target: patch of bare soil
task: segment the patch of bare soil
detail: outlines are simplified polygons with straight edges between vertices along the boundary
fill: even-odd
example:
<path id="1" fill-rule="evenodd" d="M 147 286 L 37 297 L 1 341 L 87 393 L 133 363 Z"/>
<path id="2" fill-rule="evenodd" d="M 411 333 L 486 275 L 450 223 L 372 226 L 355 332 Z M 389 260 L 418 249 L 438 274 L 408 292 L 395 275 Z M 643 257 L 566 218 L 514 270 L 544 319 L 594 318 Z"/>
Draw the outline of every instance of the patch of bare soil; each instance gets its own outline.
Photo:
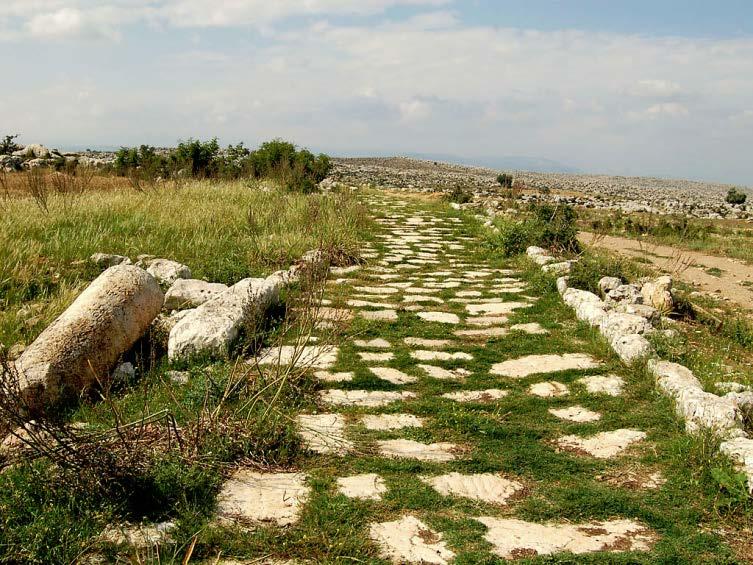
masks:
<path id="1" fill-rule="evenodd" d="M 704 254 L 699 252 L 683 250 L 669 246 L 649 244 L 633 239 L 610 236 L 598 236 L 592 233 L 580 232 L 579 239 L 582 243 L 646 261 L 659 270 L 687 283 L 694 285 L 699 291 L 718 298 L 726 299 L 740 306 L 750 314 L 753 310 L 753 265 L 748 265 L 738 260 Z M 708 269 L 718 269 L 718 276 L 707 273 Z"/>

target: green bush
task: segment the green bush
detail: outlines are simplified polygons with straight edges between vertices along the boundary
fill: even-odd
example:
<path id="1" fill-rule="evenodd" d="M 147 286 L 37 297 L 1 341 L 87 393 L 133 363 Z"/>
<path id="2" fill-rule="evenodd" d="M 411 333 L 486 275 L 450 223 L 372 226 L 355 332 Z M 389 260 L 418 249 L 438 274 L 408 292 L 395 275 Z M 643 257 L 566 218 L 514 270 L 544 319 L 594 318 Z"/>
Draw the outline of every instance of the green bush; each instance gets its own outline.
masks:
<path id="1" fill-rule="evenodd" d="M 10 154 L 21 148 L 15 143 L 15 139 L 19 138 L 18 133 L 14 135 L 5 135 L 0 142 L 0 155 L 6 154 Z"/>
<path id="2" fill-rule="evenodd" d="M 191 176 L 195 178 L 212 178 L 217 176 L 219 166 L 218 159 L 220 148 L 217 138 L 204 142 L 190 138 L 188 140 L 179 142 L 177 148 L 171 152 L 170 159 L 178 170 L 185 170 L 190 169 Z"/>
<path id="3" fill-rule="evenodd" d="M 288 191 L 308 193 L 315 191 L 319 182 L 325 178 L 331 169 L 331 161 L 327 155 L 321 154 L 317 156 L 305 149 L 297 150 L 296 146 L 292 143 L 277 139 L 264 143 L 249 155 L 250 168 L 256 178 L 270 178 L 280 181 Z"/>
<path id="4" fill-rule="evenodd" d="M 532 221 L 525 221 L 516 223 L 506 223 L 499 226 L 499 233 L 495 239 L 495 243 L 501 250 L 504 256 L 510 257 L 524 253 L 527 247 L 535 244 L 535 227 Z"/>
<path id="5" fill-rule="evenodd" d="M 499 232 L 492 240 L 493 245 L 500 247 L 504 256 L 512 256 L 523 253 L 530 246 L 539 246 L 549 249 L 555 253 L 575 254 L 580 252 L 581 248 L 577 239 L 576 212 L 570 205 L 540 205 L 532 203 L 529 208 L 530 218 L 514 223 L 506 221 L 497 224 Z"/>
<path id="6" fill-rule="evenodd" d="M 221 151 L 217 138 L 208 141 L 190 139 L 180 142 L 177 147 L 168 153 L 161 155 L 153 147 L 146 145 L 131 148 L 123 147 L 117 152 L 113 168 L 116 174 L 124 176 L 138 170 L 141 177 L 148 178 L 162 177 L 166 178 L 180 174 L 187 177 L 232 180 L 243 178 L 270 178 L 278 181 L 289 191 L 308 193 L 316 191 L 318 183 L 324 179 L 331 169 L 331 161 L 327 155 L 321 154 L 317 156 L 305 149 L 297 149 L 294 144 L 280 140 L 266 142 L 253 152 L 241 143 L 229 146 Z"/>
<path id="7" fill-rule="evenodd" d="M 460 185 L 458 184 L 446 195 L 446 199 L 451 202 L 460 204 L 464 204 L 469 202 L 472 200 L 473 196 L 472 192 L 465 189 Z"/>
<path id="8" fill-rule="evenodd" d="M 594 255 L 589 253 L 581 256 L 577 262 L 572 264 L 568 282 L 569 286 L 583 290 L 586 290 L 598 295 L 599 293 L 598 282 L 603 277 L 615 277 L 624 281 L 629 279 L 626 272 L 625 262 L 622 258 L 605 255 Z"/>
<path id="9" fill-rule="evenodd" d="M 571 205 L 540 205 L 532 204 L 532 209 L 536 222 L 540 229 L 536 245 L 550 249 L 555 252 L 568 253 L 579 253 L 581 248 L 577 238 L 578 229 L 576 225 L 577 213 Z"/>
<path id="10" fill-rule="evenodd" d="M 740 205 L 745 203 L 747 199 L 747 195 L 733 187 L 729 189 L 726 198 L 726 202 L 730 204 L 736 205 Z"/>
<path id="11" fill-rule="evenodd" d="M 168 162 L 164 156 L 158 154 L 154 147 L 147 145 L 140 145 L 142 146 L 132 148 L 122 147 L 117 151 L 113 167 L 116 174 L 123 176 L 128 175 L 132 170 L 139 169 L 149 176 L 167 176 Z"/>
<path id="12" fill-rule="evenodd" d="M 502 173 L 497 176 L 497 182 L 504 188 L 508 188 L 508 189 L 512 188 L 514 178 L 512 174 Z"/>

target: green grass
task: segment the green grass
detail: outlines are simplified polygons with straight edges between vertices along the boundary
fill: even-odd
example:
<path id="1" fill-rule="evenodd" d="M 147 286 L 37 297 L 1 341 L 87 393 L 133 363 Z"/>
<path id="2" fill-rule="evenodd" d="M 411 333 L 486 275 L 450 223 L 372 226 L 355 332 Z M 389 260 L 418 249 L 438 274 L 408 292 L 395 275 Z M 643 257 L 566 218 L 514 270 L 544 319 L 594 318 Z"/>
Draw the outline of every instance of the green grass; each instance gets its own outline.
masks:
<path id="1" fill-rule="evenodd" d="M 131 191 L 90 191 L 76 198 L 53 195 L 49 202 L 49 213 L 45 213 L 29 198 L 18 198 L 8 201 L 0 217 L 0 341 L 10 346 L 17 342 L 28 343 L 62 311 L 99 272 L 87 259 L 95 252 L 114 253 L 132 257 L 145 254 L 176 260 L 189 266 L 195 278 L 230 284 L 249 276 L 256 276 L 287 267 L 309 249 L 321 247 L 336 249 L 345 257 L 358 254 L 359 236 L 368 226 L 365 211 L 347 194 L 307 195 L 261 190 L 262 185 L 242 181 L 213 183 L 195 181 L 178 190 L 164 188 L 142 193 Z"/>

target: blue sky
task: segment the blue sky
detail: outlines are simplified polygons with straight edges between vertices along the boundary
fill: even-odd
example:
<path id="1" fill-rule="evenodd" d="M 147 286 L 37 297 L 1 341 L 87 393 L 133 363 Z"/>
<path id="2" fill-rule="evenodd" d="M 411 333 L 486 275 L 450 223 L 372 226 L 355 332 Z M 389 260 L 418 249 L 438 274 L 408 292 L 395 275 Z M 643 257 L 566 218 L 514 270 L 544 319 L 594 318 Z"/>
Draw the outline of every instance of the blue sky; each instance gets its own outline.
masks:
<path id="1" fill-rule="evenodd" d="M 0 99 L 0 130 L 21 133 L 24 141 L 60 146 L 167 145 L 181 138 L 218 136 L 223 143 L 243 141 L 251 145 L 278 135 L 314 149 L 339 154 L 443 153 L 469 158 L 520 155 L 552 159 L 588 172 L 697 178 L 753 185 L 753 46 L 753 2 L 648 1 L 614 2 L 587 0 L 523 2 L 482 0 L 119 0 L 4 0 L 0 18 L 0 65 L 7 85 Z"/>

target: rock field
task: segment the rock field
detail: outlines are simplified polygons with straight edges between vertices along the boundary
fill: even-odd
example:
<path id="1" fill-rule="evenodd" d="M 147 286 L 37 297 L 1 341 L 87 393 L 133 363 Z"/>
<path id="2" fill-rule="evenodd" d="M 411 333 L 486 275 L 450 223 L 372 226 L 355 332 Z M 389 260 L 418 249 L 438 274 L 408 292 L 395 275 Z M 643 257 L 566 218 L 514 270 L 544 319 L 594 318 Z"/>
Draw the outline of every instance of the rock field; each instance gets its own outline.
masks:
<path id="1" fill-rule="evenodd" d="M 620 210 L 624 212 L 648 212 L 660 214 L 680 214 L 701 218 L 753 218 L 753 212 L 740 206 L 729 205 L 724 200 L 730 185 L 683 180 L 599 175 L 544 173 L 515 171 L 515 179 L 534 191 L 521 195 L 522 200 L 549 200 L 592 208 Z M 370 184 L 400 189 L 422 191 L 447 191 L 459 185 L 470 190 L 488 207 L 497 208 L 500 189 L 495 177 L 502 171 L 397 157 L 389 158 L 336 158 L 330 181 L 353 185 Z M 547 195 L 539 191 L 549 188 L 552 192 Z"/>

